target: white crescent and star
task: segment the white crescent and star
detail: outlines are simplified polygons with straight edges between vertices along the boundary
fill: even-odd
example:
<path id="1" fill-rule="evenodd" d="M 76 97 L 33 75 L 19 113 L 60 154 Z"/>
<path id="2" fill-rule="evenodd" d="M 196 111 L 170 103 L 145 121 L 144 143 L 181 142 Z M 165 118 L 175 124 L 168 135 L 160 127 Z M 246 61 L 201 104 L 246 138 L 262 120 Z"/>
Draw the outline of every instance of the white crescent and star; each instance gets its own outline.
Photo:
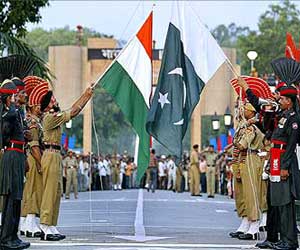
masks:
<path id="1" fill-rule="evenodd" d="M 176 74 L 181 76 L 182 78 L 183 76 L 183 72 L 182 68 L 178 68 L 180 67 L 176 68 L 169 72 L 168 75 L 176 75 Z M 183 90 L 184 98 L 183 107 L 185 107 L 186 101 L 186 86 L 184 80 L 182 81 L 183 85 Z M 172 124 L 177 125 L 182 125 L 184 124 L 184 120 L 182 117 L 182 119 Z"/>
<path id="2" fill-rule="evenodd" d="M 160 103 L 162 110 L 165 104 L 171 104 L 169 100 L 167 99 L 168 97 L 168 93 L 163 94 L 159 92 L 159 96 L 158 103 Z"/>

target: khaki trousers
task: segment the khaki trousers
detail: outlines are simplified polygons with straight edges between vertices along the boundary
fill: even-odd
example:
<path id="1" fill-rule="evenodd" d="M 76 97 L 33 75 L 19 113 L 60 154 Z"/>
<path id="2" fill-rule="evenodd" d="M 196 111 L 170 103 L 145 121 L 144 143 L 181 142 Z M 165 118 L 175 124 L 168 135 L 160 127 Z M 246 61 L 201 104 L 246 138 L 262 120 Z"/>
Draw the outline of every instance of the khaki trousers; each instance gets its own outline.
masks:
<path id="1" fill-rule="evenodd" d="M 258 178 L 258 173 L 260 164 L 262 164 L 260 157 L 255 154 L 248 154 L 246 158 L 246 160 L 245 164 L 241 170 L 241 177 L 242 181 L 243 189 L 244 190 L 243 195 L 245 202 L 246 212 L 247 216 L 250 221 L 255 221 L 259 220 L 260 216 L 259 211 L 259 207 Z"/>
<path id="2" fill-rule="evenodd" d="M 119 173 L 120 175 L 120 170 L 118 168 L 114 167 L 112 171 L 112 184 L 115 185 L 119 185 L 120 181 L 120 177 Z"/>
<path id="3" fill-rule="evenodd" d="M 66 188 L 66 197 L 70 197 L 71 184 L 72 186 L 73 184 L 73 189 L 75 197 L 79 196 L 78 195 L 78 187 L 77 172 L 77 168 L 67 168 L 67 174 L 66 179 L 67 177 Z"/>
<path id="4" fill-rule="evenodd" d="M 43 194 L 41 206 L 41 210 L 40 223 L 51 226 L 56 226 L 57 224 L 59 212 L 60 203 L 62 190 L 61 189 L 61 184 L 62 178 L 61 174 L 62 160 L 60 152 L 56 152 L 45 150 L 43 154 L 41 162 L 42 166 L 43 178 Z"/>
<path id="5" fill-rule="evenodd" d="M 257 176 L 258 182 L 258 187 L 259 205 L 260 209 L 262 213 L 266 212 L 268 210 L 267 199 L 267 193 L 268 181 L 266 180 L 262 180 L 263 166 L 263 162 L 262 160 L 262 165 L 258 167 L 258 178 Z"/>
<path id="6" fill-rule="evenodd" d="M 37 169 L 36 162 L 32 155 L 30 154 L 29 154 L 27 159 L 29 166 L 29 170 L 26 174 L 26 182 L 24 187 L 22 205 L 22 210 L 21 214 L 23 218 L 24 217 L 28 214 L 33 214 L 40 215 L 40 209 L 42 200 L 43 190 L 43 178 L 42 174 L 39 174 Z"/>
<path id="7" fill-rule="evenodd" d="M 213 196 L 214 196 L 215 192 L 215 177 L 216 171 L 215 167 L 207 167 L 207 194 Z"/>
<path id="8" fill-rule="evenodd" d="M 192 195 L 199 195 L 200 193 L 200 172 L 198 166 L 192 165 L 190 168 L 190 191 Z"/>
<path id="9" fill-rule="evenodd" d="M 246 212 L 245 205 L 243 198 L 243 187 L 242 182 L 237 180 L 238 171 L 239 165 L 239 163 L 233 163 L 232 166 L 233 171 L 233 175 L 234 183 L 233 181 L 234 187 L 234 193 L 235 203 L 237 211 L 238 216 L 241 217 L 245 217 L 247 216 Z M 244 167 L 244 165 L 243 165 L 239 167 Z"/>
<path id="10" fill-rule="evenodd" d="M 182 176 L 182 171 L 180 167 L 177 167 L 176 172 L 176 184 L 175 188 L 176 192 L 181 192 Z"/>

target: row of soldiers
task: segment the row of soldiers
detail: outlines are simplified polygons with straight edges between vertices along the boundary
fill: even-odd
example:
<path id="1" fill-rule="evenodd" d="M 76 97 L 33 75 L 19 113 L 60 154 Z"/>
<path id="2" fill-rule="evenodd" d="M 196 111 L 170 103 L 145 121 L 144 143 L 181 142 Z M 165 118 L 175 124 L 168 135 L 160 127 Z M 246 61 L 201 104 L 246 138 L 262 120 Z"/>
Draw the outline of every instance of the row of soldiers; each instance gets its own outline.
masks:
<path id="1" fill-rule="evenodd" d="M 246 92 L 246 100 L 239 107 L 237 118 L 237 128 L 231 148 L 233 159 L 232 165 L 234 177 L 235 200 L 237 213 L 241 220 L 239 228 L 234 232 L 230 233 L 231 237 L 243 240 L 259 239 L 259 230 L 267 230 L 267 236 L 264 242 L 256 243 L 256 247 L 274 249 L 288 249 L 293 250 L 298 248 L 298 242 L 295 209 L 295 200 L 300 198 L 300 177 L 296 152 L 296 147 L 300 137 L 300 122 L 298 97 L 298 89 L 290 82 L 282 82 L 277 85 L 273 100 L 266 101 L 259 98 L 249 86 L 244 78 L 238 77 L 238 84 Z M 285 67 L 289 60 L 281 60 L 279 67 Z M 279 74 L 280 80 L 285 78 Z"/>
<path id="2" fill-rule="evenodd" d="M 61 111 L 59 105 L 50 88 L 50 84 L 45 80 L 35 76 L 29 76 L 21 80 L 17 78 L 5 80 L 1 85 L 0 89 L 1 105 L 0 110 L 1 124 L 1 138 L 0 187 L 0 193 L 2 200 L 1 233 L 0 238 L 0 246 L 6 249 L 23 249 L 28 248 L 30 244 L 19 239 L 17 234 L 20 226 L 20 232 L 28 237 L 37 237 L 49 241 L 56 241 L 66 238 L 56 228 L 58 219 L 61 194 L 62 168 L 61 145 L 60 147 L 62 125 L 80 113 L 93 94 L 93 88 L 89 87 L 72 106 L 70 110 Z"/>

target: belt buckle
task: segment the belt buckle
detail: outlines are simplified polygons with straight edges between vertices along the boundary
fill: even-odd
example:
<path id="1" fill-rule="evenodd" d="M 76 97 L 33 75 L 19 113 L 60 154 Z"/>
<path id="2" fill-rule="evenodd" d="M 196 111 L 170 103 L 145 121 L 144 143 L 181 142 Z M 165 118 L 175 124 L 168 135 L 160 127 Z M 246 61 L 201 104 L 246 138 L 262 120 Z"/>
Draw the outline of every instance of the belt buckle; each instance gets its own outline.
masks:
<path id="1" fill-rule="evenodd" d="M 281 144 L 280 147 L 281 151 L 283 148 L 283 144 Z"/>
<path id="2" fill-rule="evenodd" d="M 14 143 L 11 143 L 11 148 L 14 148 Z"/>

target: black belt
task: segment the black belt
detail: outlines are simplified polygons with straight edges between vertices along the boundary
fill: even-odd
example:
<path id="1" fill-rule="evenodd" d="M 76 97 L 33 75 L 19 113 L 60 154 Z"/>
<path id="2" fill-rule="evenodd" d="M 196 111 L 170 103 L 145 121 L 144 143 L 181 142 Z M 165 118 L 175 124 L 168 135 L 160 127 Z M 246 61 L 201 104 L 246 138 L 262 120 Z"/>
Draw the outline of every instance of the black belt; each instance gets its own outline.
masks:
<path id="1" fill-rule="evenodd" d="M 286 150 L 287 145 L 283 144 L 275 144 L 274 143 L 273 148 L 276 148 Z"/>
<path id="2" fill-rule="evenodd" d="M 57 150 L 61 150 L 61 146 L 57 145 L 52 145 L 46 144 L 44 145 L 45 149 L 52 149 Z"/>
<path id="3" fill-rule="evenodd" d="M 206 165 L 209 167 L 215 167 L 215 165 Z"/>
<path id="4" fill-rule="evenodd" d="M 24 144 L 18 144 L 10 142 L 9 146 L 7 147 L 10 148 L 16 148 L 22 150 L 24 150 Z"/>

